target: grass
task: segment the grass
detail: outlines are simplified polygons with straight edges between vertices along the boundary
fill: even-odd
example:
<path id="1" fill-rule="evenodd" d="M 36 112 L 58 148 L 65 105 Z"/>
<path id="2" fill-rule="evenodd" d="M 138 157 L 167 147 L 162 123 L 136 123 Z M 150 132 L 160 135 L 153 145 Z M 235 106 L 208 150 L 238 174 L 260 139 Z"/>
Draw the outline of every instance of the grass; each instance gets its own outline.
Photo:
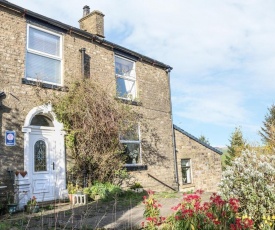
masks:
<path id="1" fill-rule="evenodd" d="M 176 198 L 178 193 L 179 192 L 158 192 L 160 193 L 156 193 L 155 196 L 157 199 L 162 198 Z"/>

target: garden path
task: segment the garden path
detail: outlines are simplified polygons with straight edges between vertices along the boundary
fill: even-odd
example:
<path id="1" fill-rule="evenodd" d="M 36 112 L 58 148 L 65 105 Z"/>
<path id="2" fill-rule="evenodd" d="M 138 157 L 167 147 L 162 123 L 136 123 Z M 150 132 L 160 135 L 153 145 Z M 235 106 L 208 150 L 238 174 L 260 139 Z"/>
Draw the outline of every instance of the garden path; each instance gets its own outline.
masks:
<path id="1" fill-rule="evenodd" d="M 143 216 L 144 209 L 144 205 L 142 202 L 134 203 L 128 202 L 126 206 L 120 201 L 113 201 L 107 202 L 97 201 L 81 206 L 72 206 L 71 204 L 65 203 L 54 204 L 55 209 L 40 213 L 28 215 L 28 214 L 21 212 L 11 216 L 1 217 L 0 215 L 0 225 L 4 218 L 6 222 L 10 222 L 12 227 L 7 229 L 13 230 L 26 229 L 30 230 L 57 229 L 105 229 L 112 230 L 116 229 L 120 230 L 139 229 L 143 221 L 145 220 Z M 161 209 L 161 216 L 166 216 L 174 212 L 170 209 L 177 205 L 182 199 L 182 193 L 175 193 L 173 196 L 157 198 L 158 202 L 162 205 Z M 211 193 L 204 193 L 202 196 L 202 201 L 208 201 Z"/>

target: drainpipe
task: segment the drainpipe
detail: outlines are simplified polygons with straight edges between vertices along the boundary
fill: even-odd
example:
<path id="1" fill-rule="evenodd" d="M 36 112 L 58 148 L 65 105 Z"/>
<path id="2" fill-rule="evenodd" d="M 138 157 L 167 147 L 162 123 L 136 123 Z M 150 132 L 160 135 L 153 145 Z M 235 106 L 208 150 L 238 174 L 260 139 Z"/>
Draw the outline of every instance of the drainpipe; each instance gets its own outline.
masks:
<path id="1" fill-rule="evenodd" d="M 0 92 L 0 98 L 5 97 L 7 95 L 3 92 Z M 2 104 L 0 101 L 0 108 Z"/>
<path id="2" fill-rule="evenodd" d="M 172 127 L 172 144 L 173 148 L 174 164 L 174 179 L 177 186 L 177 191 L 179 191 L 178 175 L 177 160 L 176 151 L 175 138 L 174 131 L 173 120 L 172 105 L 171 90 L 170 77 L 170 73 L 172 69 L 171 67 L 167 69 L 168 82 L 169 88 L 170 105 L 171 121 Z"/>
<path id="3" fill-rule="evenodd" d="M 81 52 L 81 69 L 82 77 L 84 80 L 85 76 L 85 53 L 86 49 L 85 48 L 81 48 L 79 51 Z"/>

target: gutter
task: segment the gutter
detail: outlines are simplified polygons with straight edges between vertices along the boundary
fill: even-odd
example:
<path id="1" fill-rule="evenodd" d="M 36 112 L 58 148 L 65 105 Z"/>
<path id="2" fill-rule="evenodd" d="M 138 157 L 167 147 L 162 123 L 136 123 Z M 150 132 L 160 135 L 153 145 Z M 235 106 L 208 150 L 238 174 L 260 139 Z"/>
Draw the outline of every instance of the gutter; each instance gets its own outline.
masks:
<path id="1" fill-rule="evenodd" d="M 27 15 L 38 19 L 42 21 L 50 24 L 56 26 L 65 30 L 69 33 L 74 33 L 87 39 L 90 39 L 92 43 L 93 42 L 103 45 L 112 49 L 114 49 L 127 53 L 136 57 L 141 61 L 145 62 L 164 69 L 167 70 L 172 70 L 172 67 L 163 63 L 148 57 L 140 54 L 118 45 L 114 43 L 108 41 L 100 37 L 82 30 L 71 26 L 50 18 L 44 16 L 28 10 L 16 5 L 4 0 L 0 0 L 0 6 L 7 8 L 16 12 L 20 14 L 24 17 Z"/>
<path id="2" fill-rule="evenodd" d="M 3 96 L 3 99 L 6 95 L 4 92 L 0 92 L 0 98 L 1 100 Z M 0 101 L 0 108 L 2 105 L 2 101 Z"/>

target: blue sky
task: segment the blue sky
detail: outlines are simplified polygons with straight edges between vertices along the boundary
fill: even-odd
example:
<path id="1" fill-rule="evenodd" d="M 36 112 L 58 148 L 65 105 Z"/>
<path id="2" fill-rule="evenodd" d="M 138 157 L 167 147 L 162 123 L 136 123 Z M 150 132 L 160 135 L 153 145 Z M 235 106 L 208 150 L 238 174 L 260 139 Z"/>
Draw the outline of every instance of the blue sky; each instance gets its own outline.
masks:
<path id="1" fill-rule="evenodd" d="M 240 126 L 246 139 L 251 143 L 260 142 L 258 133 L 268 109 L 274 102 L 275 86 L 275 12 L 275 1 L 271 0 L 209 0 L 148 0 L 144 1 L 124 0 L 58 0 L 10 0 L 10 2 L 73 26 L 78 27 L 78 21 L 82 16 L 82 9 L 84 5 L 89 5 L 92 10 L 99 10 L 105 14 L 105 39 L 118 44 L 172 66 L 171 81 L 174 123 L 193 135 L 198 137 L 202 134 L 208 138 L 212 146 L 224 146 L 229 144 L 228 140 L 235 127 Z"/>

